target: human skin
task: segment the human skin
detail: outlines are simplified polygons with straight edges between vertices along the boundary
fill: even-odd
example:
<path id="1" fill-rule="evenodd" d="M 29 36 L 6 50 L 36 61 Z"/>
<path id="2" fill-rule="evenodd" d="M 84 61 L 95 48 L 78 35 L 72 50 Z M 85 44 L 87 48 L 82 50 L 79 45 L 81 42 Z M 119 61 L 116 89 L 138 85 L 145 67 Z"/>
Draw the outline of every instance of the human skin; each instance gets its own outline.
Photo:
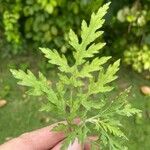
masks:
<path id="1" fill-rule="evenodd" d="M 51 126 L 40 129 L 27 133 L 24 134 L 5 143 L 1 145 L 0 146 L 0 150 L 60 150 L 61 147 L 64 139 L 65 139 L 65 136 L 63 132 L 57 132 L 51 131 L 52 129 L 55 125 L 51 125 Z M 86 144 L 84 144 L 84 148 L 83 149 L 80 143 L 79 145 L 78 139 L 75 139 L 75 140 L 72 145 L 69 145 L 67 150 L 90 150 L 90 146 L 89 142 L 86 142 Z"/>

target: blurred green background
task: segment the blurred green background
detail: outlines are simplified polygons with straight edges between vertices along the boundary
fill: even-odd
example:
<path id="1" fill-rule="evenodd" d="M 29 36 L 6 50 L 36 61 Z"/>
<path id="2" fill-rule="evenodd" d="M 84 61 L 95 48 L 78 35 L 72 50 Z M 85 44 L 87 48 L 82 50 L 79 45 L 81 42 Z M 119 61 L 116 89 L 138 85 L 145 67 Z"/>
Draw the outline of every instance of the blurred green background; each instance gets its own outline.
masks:
<path id="1" fill-rule="evenodd" d="M 82 19 L 86 19 L 88 21 L 92 12 L 97 10 L 102 5 L 110 0 L 25 0 L 0 0 L 0 101 L 5 101 L 6 104 L 0 105 L 0 144 L 7 140 L 20 134 L 49 124 L 54 121 L 50 118 L 48 114 L 38 111 L 42 102 L 42 98 L 30 97 L 25 94 L 26 88 L 17 85 L 15 80 L 10 73 L 8 69 L 13 68 L 26 70 L 29 68 L 36 74 L 39 70 L 47 76 L 47 78 L 55 81 L 57 79 L 55 66 L 48 64 L 39 51 L 37 47 L 43 47 L 56 48 L 59 53 L 64 53 L 70 62 L 72 61 L 71 54 L 71 48 L 67 42 L 69 29 L 72 28 L 79 36 L 80 32 L 80 24 Z M 111 0 L 111 5 L 109 11 L 105 17 L 106 21 L 103 28 L 105 32 L 102 38 L 98 39 L 106 42 L 107 44 L 99 55 L 112 55 L 114 60 L 120 58 L 121 58 L 122 62 L 116 87 L 113 93 L 115 94 L 132 85 L 132 90 L 129 99 L 134 106 L 142 110 L 142 116 L 135 116 L 124 121 L 125 131 L 129 138 L 128 144 L 129 150 L 150 150 L 150 68 L 150 0 Z M 141 86 L 147 86 L 149 90 L 143 93 L 141 91 Z"/>

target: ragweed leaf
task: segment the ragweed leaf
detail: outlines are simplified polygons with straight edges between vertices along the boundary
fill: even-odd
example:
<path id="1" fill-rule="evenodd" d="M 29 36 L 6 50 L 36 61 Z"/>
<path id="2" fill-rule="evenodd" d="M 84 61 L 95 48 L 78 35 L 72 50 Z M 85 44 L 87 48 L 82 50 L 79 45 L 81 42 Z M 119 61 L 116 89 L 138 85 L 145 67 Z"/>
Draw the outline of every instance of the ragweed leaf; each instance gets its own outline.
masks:
<path id="1" fill-rule="evenodd" d="M 13 69 L 10 70 L 13 75 L 16 79 L 21 80 L 17 83 L 24 86 L 30 87 L 30 91 L 29 89 L 28 94 L 38 96 L 45 94 L 47 94 L 48 98 L 51 103 L 56 104 L 58 101 L 56 94 L 54 92 L 50 86 L 49 88 L 49 85 L 46 79 L 42 73 L 39 73 L 39 77 L 38 79 L 34 76 L 32 72 L 28 70 L 26 74 L 24 71 L 20 70 L 11 70 Z"/>
<path id="2" fill-rule="evenodd" d="M 85 20 L 82 21 L 81 28 L 81 37 L 82 41 L 80 44 L 78 38 L 72 30 L 70 30 L 69 37 L 69 42 L 75 49 L 74 56 L 77 65 L 80 65 L 85 62 L 84 58 L 91 57 L 93 57 L 93 54 L 98 53 L 98 51 L 106 44 L 101 43 L 97 44 L 93 43 L 87 50 L 87 46 L 93 42 L 96 39 L 102 35 L 103 31 L 98 31 L 102 26 L 104 22 L 104 19 L 102 19 L 106 13 L 110 3 L 108 3 L 104 5 L 96 12 L 98 13 L 94 13 L 91 15 L 91 19 L 89 25 L 87 24 Z"/>
<path id="3" fill-rule="evenodd" d="M 105 73 L 104 70 L 101 70 L 99 74 L 98 79 L 96 82 L 92 80 L 91 81 L 89 87 L 89 95 L 94 94 L 100 93 L 100 92 L 102 93 L 111 91 L 113 88 L 112 86 L 106 85 L 109 83 L 113 81 L 117 78 L 116 74 L 119 69 L 120 60 L 116 61 L 113 65 L 109 65 L 109 66 L 106 71 Z"/>
<path id="4" fill-rule="evenodd" d="M 91 74 L 92 72 L 97 71 L 101 69 L 102 69 L 102 65 L 106 63 L 111 57 L 103 57 L 99 58 L 95 58 L 91 63 L 87 62 L 85 63 L 81 71 L 80 71 L 78 76 L 82 78 L 89 77 L 89 78 L 93 77 Z"/>
<path id="5" fill-rule="evenodd" d="M 119 69 L 120 60 L 117 61 L 110 65 L 105 69 L 106 64 L 111 57 L 96 57 L 95 53 L 98 54 L 100 49 L 106 44 L 102 42 L 96 42 L 95 40 L 101 36 L 103 32 L 100 30 L 104 22 L 104 18 L 103 18 L 107 11 L 110 3 L 108 3 L 99 8 L 99 9 L 96 13 L 92 13 L 89 23 L 87 23 L 84 19 L 81 24 L 81 36 L 79 39 L 72 29 L 69 33 L 69 44 L 74 48 L 73 55 L 75 63 L 71 65 L 69 64 L 65 55 L 60 55 L 55 49 L 51 50 L 47 48 L 40 48 L 40 49 L 48 59 L 51 64 L 58 66 L 59 71 L 57 83 L 52 86 L 52 84 L 49 85 L 47 80 L 42 73 L 39 73 L 38 79 L 30 70 L 26 72 L 19 70 L 11 70 L 11 71 L 15 78 L 19 80 L 18 84 L 26 86 L 30 89 L 30 94 L 38 96 L 43 95 L 48 99 L 48 102 L 44 102 L 44 104 L 40 110 L 49 112 L 51 116 L 55 118 L 59 118 L 58 121 L 62 120 L 66 120 L 65 124 L 59 124 L 53 129 L 56 131 L 63 131 L 66 137 L 63 142 L 61 150 L 66 150 L 69 145 L 73 143 L 75 139 L 79 141 L 83 146 L 88 136 L 95 131 L 100 140 L 96 142 L 101 149 L 105 149 L 114 150 L 124 149 L 125 148 L 120 144 L 120 140 L 127 139 L 122 130 L 121 131 L 120 117 L 125 116 L 131 116 L 140 112 L 138 109 L 132 108 L 127 99 L 128 94 L 128 90 L 124 92 L 112 101 L 106 100 L 111 98 L 106 98 L 104 93 L 111 91 L 114 87 L 109 84 L 117 78 L 116 74 Z M 75 122 L 76 118 L 80 118 L 78 122 Z"/>
<path id="6" fill-rule="evenodd" d="M 107 132 L 109 132 L 115 136 L 122 137 L 128 139 L 126 137 L 119 127 L 120 126 L 122 126 L 119 121 L 114 120 L 110 119 L 105 119 L 101 121 L 99 121 L 99 125 Z"/>
<path id="7" fill-rule="evenodd" d="M 40 48 L 40 49 L 45 55 L 45 57 L 49 59 L 49 63 L 53 64 L 58 65 L 61 72 L 70 72 L 70 68 L 67 62 L 67 60 L 65 56 L 63 54 L 61 58 L 60 54 L 56 51 L 58 50 L 53 49 L 55 50 L 51 50 L 47 48 Z"/>

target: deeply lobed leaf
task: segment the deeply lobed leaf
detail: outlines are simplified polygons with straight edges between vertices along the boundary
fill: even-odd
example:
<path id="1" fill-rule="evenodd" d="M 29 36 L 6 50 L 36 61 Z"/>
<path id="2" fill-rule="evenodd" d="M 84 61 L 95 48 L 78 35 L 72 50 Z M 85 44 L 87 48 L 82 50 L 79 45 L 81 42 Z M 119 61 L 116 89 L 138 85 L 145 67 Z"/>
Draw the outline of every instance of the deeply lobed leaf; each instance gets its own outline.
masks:
<path id="1" fill-rule="evenodd" d="M 105 44 L 100 42 L 96 43 L 95 40 L 101 36 L 103 32 L 100 29 L 104 23 L 104 19 L 103 18 L 107 11 L 109 7 L 109 2 L 100 8 L 96 13 L 92 13 L 91 18 L 89 24 L 84 20 L 82 21 L 81 26 L 81 41 L 72 29 L 69 33 L 69 44 L 74 48 L 73 55 L 76 62 L 71 66 L 69 66 L 67 59 L 64 55 L 60 55 L 55 49 L 51 50 L 47 48 L 39 48 L 51 64 L 58 66 L 59 72 L 58 76 L 60 80 L 53 87 L 48 84 L 47 80 L 41 72 L 38 78 L 35 77 L 32 72 L 28 70 L 26 74 L 24 71 L 18 70 L 11 70 L 11 71 L 15 78 L 19 80 L 18 84 L 30 87 L 30 94 L 38 96 L 42 95 L 47 96 L 48 102 L 43 105 L 41 109 L 55 115 L 62 120 L 66 120 L 66 124 L 59 124 L 53 131 L 64 131 L 66 135 L 66 138 L 63 144 L 62 149 L 66 149 L 68 145 L 73 143 L 73 141 L 77 138 L 82 145 L 89 134 L 93 134 L 94 130 L 96 130 L 96 133 L 99 138 L 100 139 L 94 143 L 104 149 L 116 150 L 117 149 L 125 149 L 120 143 L 120 139 L 127 139 L 121 129 L 120 119 L 115 116 L 131 116 L 135 114 L 140 113 L 140 111 L 136 109 L 131 107 L 127 100 L 128 92 L 130 90 L 127 90 L 117 97 L 114 101 L 110 101 L 105 98 L 105 93 L 111 91 L 114 87 L 109 84 L 117 78 L 116 74 L 119 70 L 120 60 L 118 60 L 111 65 L 109 65 L 105 70 L 104 67 L 108 61 L 112 57 L 96 57 L 95 54 L 98 54 L 100 49 L 102 49 Z M 81 122 L 75 123 L 74 120 L 79 117 Z M 86 60 L 91 57 L 91 60 Z M 119 140 L 116 138 L 119 137 Z"/>

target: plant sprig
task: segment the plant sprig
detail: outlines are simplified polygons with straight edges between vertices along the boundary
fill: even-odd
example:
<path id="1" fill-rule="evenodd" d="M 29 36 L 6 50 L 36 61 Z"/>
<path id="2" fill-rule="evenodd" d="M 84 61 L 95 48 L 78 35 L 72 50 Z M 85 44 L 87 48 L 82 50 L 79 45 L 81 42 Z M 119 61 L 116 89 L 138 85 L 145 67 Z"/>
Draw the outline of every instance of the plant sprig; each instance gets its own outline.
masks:
<path id="1" fill-rule="evenodd" d="M 127 138 L 124 134 L 121 129 L 122 125 L 119 118 L 116 116 L 131 116 L 137 113 L 140 113 L 140 110 L 131 107 L 131 106 L 127 100 L 126 101 L 129 90 L 126 90 L 122 93 L 116 98 L 112 101 L 107 100 L 102 98 L 99 94 L 103 95 L 107 92 L 111 91 L 114 87 L 109 84 L 117 78 L 116 72 L 119 70 L 120 60 L 118 60 L 104 69 L 104 64 L 106 64 L 111 57 L 95 57 L 95 54 L 98 54 L 105 44 L 100 42 L 96 43 L 95 40 L 102 35 L 103 31 L 100 30 L 104 22 L 103 16 L 104 17 L 109 7 L 110 2 L 100 7 L 96 13 L 92 13 L 91 18 L 89 24 L 84 20 L 82 21 L 81 28 L 81 40 L 79 40 L 79 37 L 75 34 L 73 30 L 70 30 L 69 35 L 69 43 L 74 49 L 73 54 L 75 62 L 72 66 L 68 64 L 67 58 L 62 54 L 61 56 L 55 49 L 51 50 L 48 48 L 39 48 L 52 65 L 58 65 L 59 73 L 58 75 L 59 79 L 55 86 L 49 85 L 46 79 L 42 73 L 39 73 L 39 77 L 37 79 L 28 69 L 27 74 L 21 70 L 10 70 L 16 79 L 20 80 L 18 84 L 30 87 L 29 94 L 37 96 L 45 95 L 48 101 L 42 106 L 41 110 L 50 112 L 51 115 L 57 116 L 62 120 L 66 120 L 67 124 L 60 123 L 57 127 L 54 128 L 55 131 L 64 131 L 66 134 L 66 138 L 64 143 L 61 149 L 66 149 L 69 144 L 73 142 L 76 137 L 82 145 L 87 137 L 95 132 L 99 138 L 99 139 L 95 144 L 104 149 L 108 148 L 111 150 L 121 149 L 125 148 L 118 142 Z M 74 121 L 76 118 L 80 118 L 80 123 L 75 125 Z M 92 58 L 92 61 L 89 61 L 88 58 Z"/>

